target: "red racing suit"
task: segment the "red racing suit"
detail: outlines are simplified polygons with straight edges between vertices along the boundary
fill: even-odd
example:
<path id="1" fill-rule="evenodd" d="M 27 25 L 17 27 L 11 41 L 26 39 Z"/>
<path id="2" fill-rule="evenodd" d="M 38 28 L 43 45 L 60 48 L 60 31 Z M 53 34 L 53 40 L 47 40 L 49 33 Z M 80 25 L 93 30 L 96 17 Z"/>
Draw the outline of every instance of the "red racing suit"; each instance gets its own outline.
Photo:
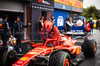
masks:
<path id="1" fill-rule="evenodd" d="M 41 29 L 41 33 L 43 40 L 46 40 L 44 41 L 51 39 L 55 39 L 57 40 L 52 43 L 56 45 L 57 43 L 58 45 L 61 38 L 60 32 L 56 26 L 54 26 L 52 30 L 48 33 L 44 31 L 44 28 Z"/>

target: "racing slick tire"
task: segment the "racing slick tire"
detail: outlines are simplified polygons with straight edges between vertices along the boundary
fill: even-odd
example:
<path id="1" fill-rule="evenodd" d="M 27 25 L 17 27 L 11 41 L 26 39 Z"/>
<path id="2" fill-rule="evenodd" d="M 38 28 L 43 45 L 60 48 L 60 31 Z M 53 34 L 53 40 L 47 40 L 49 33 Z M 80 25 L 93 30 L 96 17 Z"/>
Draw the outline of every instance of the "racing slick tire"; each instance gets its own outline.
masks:
<path id="1" fill-rule="evenodd" d="M 93 39 L 91 40 L 85 39 L 83 43 L 82 50 L 83 51 L 85 56 L 88 57 L 94 57 L 96 53 L 97 48 L 97 44 L 95 40 Z"/>
<path id="2" fill-rule="evenodd" d="M 0 50 L 0 66 L 11 66 L 12 63 L 11 60 L 12 59 L 15 57 L 16 53 L 15 54 L 14 50 L 12 50 L 8 51 L 8 48 L 1 47 Z"/>
<path id="3" fill-rule="evenodd" d="M 56 52 L 52 54 L 51 54 L 48 64 L 48 66 L 71 66 L 71 63 L 70 59 L 71 61 L 70 56 L 67 52 L 60 51 L 58 51 Z"/>

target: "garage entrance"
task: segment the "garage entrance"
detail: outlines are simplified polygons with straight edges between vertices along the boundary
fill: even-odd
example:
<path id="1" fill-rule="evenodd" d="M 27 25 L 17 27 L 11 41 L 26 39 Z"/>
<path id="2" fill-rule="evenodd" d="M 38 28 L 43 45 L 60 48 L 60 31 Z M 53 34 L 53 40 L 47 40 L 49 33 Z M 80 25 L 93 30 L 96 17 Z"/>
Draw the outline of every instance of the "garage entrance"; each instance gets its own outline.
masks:
<path id="1" fill-rule="evenodd" d="M 0 17 L 4 14 L 8 15 L 8 21 L 11 29 L 12 35 L 13 33 L 13 26 L 15 22 L 17 16 L 20 16 L 21 17 L 21 21 L 23 21 L 23 13 L 16 12 L 4 11 L 0 11 Z"/>
<path id="2" fill-rule="evenodd" d="M 48 19 L 47 18 L 47 12 L 46 11 L 42 11 L 42 16 L 44 16 L 44 20 Z"/>

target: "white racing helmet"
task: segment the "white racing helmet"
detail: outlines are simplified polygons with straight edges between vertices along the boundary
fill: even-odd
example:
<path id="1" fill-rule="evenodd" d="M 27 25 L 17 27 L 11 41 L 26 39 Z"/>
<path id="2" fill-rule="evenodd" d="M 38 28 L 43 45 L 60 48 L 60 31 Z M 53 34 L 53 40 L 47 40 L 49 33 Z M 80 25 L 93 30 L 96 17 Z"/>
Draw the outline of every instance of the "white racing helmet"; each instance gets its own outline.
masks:
<path id="1" fill-rule="evenodd" d="M 14 46 L 16 45 L 16 38 L 14 36 L 13 38 L 9 38 L 9 43 Z"/>

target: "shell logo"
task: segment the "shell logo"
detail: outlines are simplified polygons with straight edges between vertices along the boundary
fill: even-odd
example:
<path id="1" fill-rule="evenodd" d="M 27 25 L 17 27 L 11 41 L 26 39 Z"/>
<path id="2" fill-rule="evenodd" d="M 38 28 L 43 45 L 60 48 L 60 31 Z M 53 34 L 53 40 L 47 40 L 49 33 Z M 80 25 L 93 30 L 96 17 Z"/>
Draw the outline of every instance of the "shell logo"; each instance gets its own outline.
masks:
<path id="1" fill-rule="evenodd" d="M 51 52 L 53 52 L 53 48 L 52 47 Z"/>
<path id="2" fill-rule="evenodd" d="M 3 26 L 1 23 L 0 26 Z"/>
<path id="3" fill-rule="evenodd" d="M 28 60 L 28 57 L 23 57 L 19 60 L 25 61 Z"/>
<path id="4" fill-rule="evenodd" d="M 77 49 L 77 53 L 79 56 L 80 52 L 80 47 L 78 47 Z"/>

